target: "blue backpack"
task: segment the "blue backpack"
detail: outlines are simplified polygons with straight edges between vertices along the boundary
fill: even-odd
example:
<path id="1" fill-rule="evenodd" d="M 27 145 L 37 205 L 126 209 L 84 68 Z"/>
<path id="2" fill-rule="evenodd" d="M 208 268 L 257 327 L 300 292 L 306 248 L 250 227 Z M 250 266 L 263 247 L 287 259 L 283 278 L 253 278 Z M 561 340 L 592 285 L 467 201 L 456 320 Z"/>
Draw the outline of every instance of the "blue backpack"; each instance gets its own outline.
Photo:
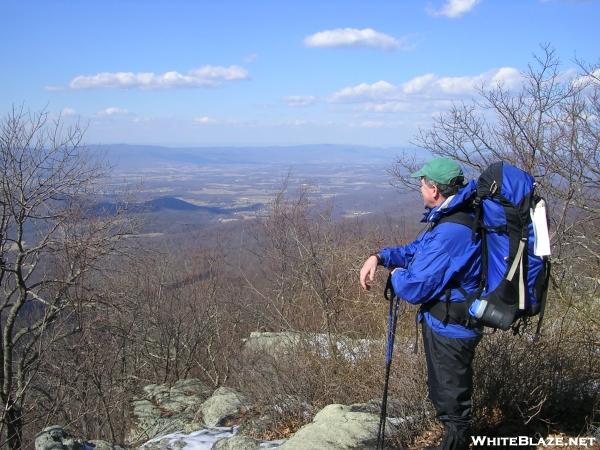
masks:
<path id="1" fill-rule="evenodd" d="M 550 273 L 549 248 L 544 200 L 535 193 L 535 182 L 530 174 L 507 163 L 502 161 L 490 165 L 479 177 L 473 203 L 475 211 L 474 236 L 481 239 L 482 251 L 482 276 L 479 293 L 468 301 L 469 314 L 481 325 L 506 330 L 513 327 L 516 331 L 523 318 L 539 315 L 538 335 L 543 317 Z M 536 215 L 545 223 L 540 224 L 540 219 L 533 220 Z M 545 245 L 540 244 L 542 240 L 546 241 Z M 546 247 L 541 250 L 536 247 Z"/>
<path id="2" fill-rule="evenodd" d="M 442 218 L 438 223 L 453 222 L 472 228 L 474 240 L 480 240 L 482 255 L 482 272 L 478 291 L 468 293 L 461 286 L 451 283 L 446 290 L 446 301 L 431 302 L 423 305 L 422 309 L 434 315 L 438 320 L 470 326 L 484 326 L 506 330 L 512 327 L 517 332 L 520 326 L 528 317 L 539 315 L 537 336 L 541 327 L 550 273 L 549 246 L 544 200 L 535 193 L 535 182 L 531 175 L 503 161 L 490 165 L 480 176 L 471 193 L 455 212 Z M 450 302 L 450 291 L 456 287 L 465 298 L 465 302 Z"/>

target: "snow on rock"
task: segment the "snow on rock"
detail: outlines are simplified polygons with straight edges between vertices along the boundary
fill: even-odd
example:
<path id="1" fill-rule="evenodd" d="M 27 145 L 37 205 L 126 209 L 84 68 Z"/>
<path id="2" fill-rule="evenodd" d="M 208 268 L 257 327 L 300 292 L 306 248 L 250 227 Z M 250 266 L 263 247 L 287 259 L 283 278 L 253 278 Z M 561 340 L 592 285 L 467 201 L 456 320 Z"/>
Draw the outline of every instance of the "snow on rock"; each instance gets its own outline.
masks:
<path id="1" fill-rule="evenodd" d="M 354 361 L 358 358 L 369 355 L 373 351 L 380 351 L 383 345 L 383 341 L 364 339 L 354 339 L 344 336 L 329 336 L 323 333 L 277 332 L 251 332 L 250 336 L 244 340 L 244 350 L 253 352 L 266 354 L 276 358 L 288 355 L 293 355 L 296 348 L 300 345 L 304 345 L 320 354 L 323 358 L 327 358 L 331 357 L 331 342 L 337 352 L 348 361 Z"/>
<path id="2" fill-rule="evenodd" d="M 173 433 L 153 438 L 138 448 L 141 450 L 178 450 L 184 448 L 187 450 L 211 450 L 213 446 L 218 440 L 230 437 L 234 435 L 234 430 L 229 427 L 222 427 L 218 428 L 202 429 L 189 434 L 177 433 Z"/>
<path id="3" fill-rule="evenodd" d="M 251 332 L 250 336 L 244 340 L 244 350 L 254 352 L 267 354 L 271 356 L 276 357 L 288 354 L 292 351 L 295 346 L 300 344 L 302 335 L 297 332 Z"/>
<path id="4" fill-rule="evenodd" d="M 138 450 L 178 450 L 182 449 L 189 450 L 245 450 L 276 449 L 285 441 L 257 441 L 248 437 L 237 435 L 237 427 L 213 427 L 203 429 L 189 434 L 175 433 L 155 438 L 142 445 Z"/>

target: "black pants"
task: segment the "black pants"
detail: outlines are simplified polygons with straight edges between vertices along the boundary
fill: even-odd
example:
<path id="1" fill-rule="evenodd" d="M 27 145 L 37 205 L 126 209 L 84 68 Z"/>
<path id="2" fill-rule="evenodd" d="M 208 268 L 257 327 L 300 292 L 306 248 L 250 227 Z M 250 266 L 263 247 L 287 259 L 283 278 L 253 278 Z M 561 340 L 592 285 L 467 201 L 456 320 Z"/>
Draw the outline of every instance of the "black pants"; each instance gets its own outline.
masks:
<path id="1" fill-rule="evenodd" d="M 441 448 L 445 450 L 458 450 L 468 449 L 470 441 L 470 427 L 472 407 L 473 374 L 472 363 L 476 346 L 481 338 L 463 339 L 448 338 L 437 334 L 423 321 L 422 328 L 423 339 L 428 371 L 428 379 L 429 397 L 435 407 L 438 419 L 444 426 L 444 439 Z"/>

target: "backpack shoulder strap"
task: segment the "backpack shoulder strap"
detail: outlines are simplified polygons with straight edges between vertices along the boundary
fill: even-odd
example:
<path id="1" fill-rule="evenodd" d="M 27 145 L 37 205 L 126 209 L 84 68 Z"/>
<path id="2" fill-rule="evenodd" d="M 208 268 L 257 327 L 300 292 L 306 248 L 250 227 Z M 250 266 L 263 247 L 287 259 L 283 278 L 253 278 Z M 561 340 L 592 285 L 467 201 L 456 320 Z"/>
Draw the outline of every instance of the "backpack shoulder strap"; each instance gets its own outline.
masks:
<path id="1" fill-rule="evenodd" d="M 448 215 L 442 217 L 436 224 L 446 223 L 447 222 L 460 224 L 472 229 L 476 219 L 473 214 L 463 210 L 459 210 Z"/>

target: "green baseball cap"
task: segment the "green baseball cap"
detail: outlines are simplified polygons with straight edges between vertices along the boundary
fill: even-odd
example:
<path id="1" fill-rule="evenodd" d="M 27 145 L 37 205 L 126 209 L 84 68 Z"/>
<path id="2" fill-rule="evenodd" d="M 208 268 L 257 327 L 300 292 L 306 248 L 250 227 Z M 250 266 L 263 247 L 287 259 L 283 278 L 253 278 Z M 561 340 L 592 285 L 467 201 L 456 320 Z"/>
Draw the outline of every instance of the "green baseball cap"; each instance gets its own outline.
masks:
<path id="1" fill-rule="evenodd" d="M 432 181 L 442 184 L 449 184 L 452 179 L 464 176 L 462 169 L 459 164 L 450 158 L 443 157 L 439 157 L 431 160 L 425 164 L 422 168 L 411 175 L 413 177 L 425 177 Z"/>

